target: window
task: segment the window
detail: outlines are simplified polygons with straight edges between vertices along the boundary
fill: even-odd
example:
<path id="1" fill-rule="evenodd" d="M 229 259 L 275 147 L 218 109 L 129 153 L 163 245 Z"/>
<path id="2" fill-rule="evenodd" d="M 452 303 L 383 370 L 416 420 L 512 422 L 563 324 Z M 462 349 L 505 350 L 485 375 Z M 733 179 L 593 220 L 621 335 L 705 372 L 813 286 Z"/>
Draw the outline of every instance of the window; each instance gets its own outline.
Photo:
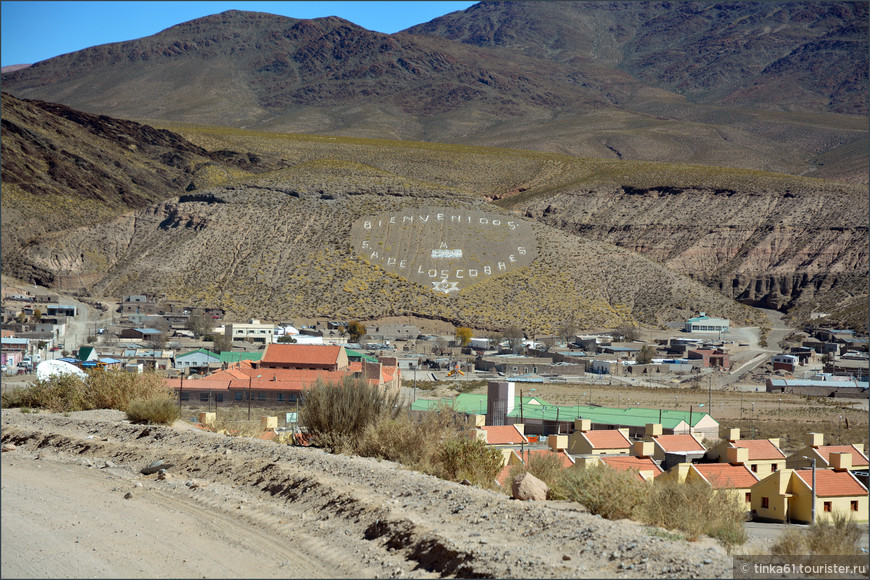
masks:
<path id="1" fill-rule="evenodd" d="M 218 402 L 223 402 L 223 395 L 224 394 L 220 393 L 216 395 L 215 396 L 215 401 Z"/>
<path id="2" fill-rule="evenodd" d="M 209 394 L 204 392 L 202 393 L 200 393 L 200 401 L 203 402 L 207 402 L 209 399 Z"/>
<path id="3" fill-rule="evenodd" d="M 243 399 L 243 393 L 241 392 L 236 392 L 234 397 L 236 401 L 242 401 Z"/>
<path id="4" fill-rule="evenodd" d="M 751 501 L 751 492 L 746 492 L 745 495 L 745 501 L 746 503 L 750 503 Z"/>
<path id="5" fill-rule="evenodd" d="M 824 512 L 826 512 L 830 513 L 832 510 L 832 503 L 831 501 L 828 501 L 824 502 L 823 507 Z"/>
<path id="6" fill-rule="evenodd" d="M 858 511 L 858 501 L 856 500 L 852 500 L 850 503 L 851 512 L 852 511 Z"/>
<path id="7" fill-rule="evenodd" d="M 266 393 L 260 392 L 262 393 L 258 393 L 258 401 L 266 401 Z"/>
<path id="8" fill-rule="evenodd" d="M 762 497 L 761 506 L 763 508 L 768 509 L 769 507 L 769 498 L 767 497 Z"/>
<path id="9" fill-rule="evenodd" d="M 758 467 L 757 464 L 751 464 L 751 470 L 752 472 L 756 472 L 758 471 Z"/>
<path id="10" fill-rule="evenodd" d="M 279 402 L 283 402 L 284 400 L 284 394 L 282 393 L 277 393 L 277 401 Z"/>
<path id="11" fill-rule="evenodd" d="M 772 472 L 776 472 L 778 469 L 778 467 L 776 463 L 773 463 L 771 466 Z"/>
<path id="12" fill-rule="evenodd" d="M 181 400 L 184 401 L 189 401 L 190 395 L 190 393 L 188 392 L 182 392 L 181 395 Z"/>

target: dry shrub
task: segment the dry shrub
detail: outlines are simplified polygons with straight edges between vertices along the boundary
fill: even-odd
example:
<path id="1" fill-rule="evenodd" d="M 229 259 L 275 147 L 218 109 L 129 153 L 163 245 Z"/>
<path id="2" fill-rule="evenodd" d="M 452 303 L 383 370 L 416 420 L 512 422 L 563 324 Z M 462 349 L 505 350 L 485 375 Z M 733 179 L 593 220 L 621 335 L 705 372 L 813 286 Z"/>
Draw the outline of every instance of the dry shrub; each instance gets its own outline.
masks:
<path id="1" fill-rule="evenodd" d="M 568 470 L 563 466 L 557 453 L 550 452 L 529 454 L 524 459 L 526 464 L 514 466 L 510 471 L 510 480 L 526 472 L 530 473 L 545 483 L 549 488 L 547 499 L 567 499 L 566 491 L 562 482 Z M 510 492 L 509 486 L 506 491 Z"/>
<path id="2" fill-rule="evenodd" d="M 562 480 L 560 493 L 567 499 L 583 504 L 592 513 L 610 519 L 631 518 L 648 497 L 650 493 L 650 483 L 639 480 L 635 472 L 627 471 L 618 471 L 608 466 L 599 464 L 585 468 L 577 466 L 565 470 Z"/>
<path id="3" fill-rule="evenodd" d="M 29 386 L 3 395 L 3 406 L 27 406 L 35 408 L 44 408 L 54 412 L 69 412 L 98 409 L 114 409 L 126 411 L 129 404 L 135 399 L 150 400 L 175 398 L 174 391 L 164 383 L 162 379 L 152 373 L 144 374 L 136 374 L 120 372 L 96 372 L 83 379 L 71 374 L 64 374 L 45 380 L 37 380 Z"/>
<path id="4" fill-rule="evenodd" d="M 791 530 L 786 531 L 771 548 L 771 553 L 777 555 L 862 555 L 861 547 L 859 543 L 861 538 L 861 528 L 851 518 L 839 513 L 834 513 L 830 521 L 824 521 L 813 524 L 807 531 Z"/>
<path id="5" fill-rule="evenodd" d="M 312 444 L 336 452 L 353 452 L 358 448 L 366 430 L 379 421 L 386 419 L 395 419 L 401 410 L 399 405 L 401 397 L 400 392 L 390 392 L 361 380 L 347 378 L 340 383 L 336 384 L 319 381 L 310 389 L 303 392 L 299 417 L 300 424 L 312 438 Z"/>
<path id="6" fill-rule="evenodd" d="M 438 472 L 438 456 L 444 443 L 461 437 L 463 421 L 457 413 L 448 409 L 418 414 L 403 413 L 393 417 L 385 417 L 367 428 L 359 445 L 358 452 L 361 456 L 375 457 L 398 462 L 412 469 L 431 474 Z"/>
<path id="7" fill-rule="evenodd" d="M 744 528 L 745 510 L 740 500 L 730 489 L 714 489 L 704 482 L 696 481 L 681 482 L 670 480 L 655 483 L 638 514 L 644 523 L 687 533 L 689 537 L 696 537 L 703 533 L 718 540 L 726 547 L 744 543 L 747 539 Z"/>
<path id="8" fill-rule="evenodd" d="M 170 425 L 180 417 L 180 409 L 176 401 L 170 398 L 146 399 L 139 398 L 132 401 L 128 404 L 126 412 L 128 419 L 135 423 L 162 424 Z"/>
<path id="9" fill-rule="evenodd" d="M 439 477 L 452 481 L 460 481 L 466 478 L 471 484 L 481 487 L 490 489 L 496 486 L 495 479 L 503 466 L 503 454 L 497 449 L 489 446 L 481 440 L 461 439 L 457 439 L 444 442 L 438 457 L 440 469 Z"/>
<path id="10" fill-rule="evenodd" d="M 223 408 L 215 410 L 215 422 L 210 426 L 217 432 L 232 436 L 249 437 L 258 437 L 264 433 L 259 418 L 259 414 L 256 419 L 248 419 L 248 412 L 247 408 L 227 406 Z"/>

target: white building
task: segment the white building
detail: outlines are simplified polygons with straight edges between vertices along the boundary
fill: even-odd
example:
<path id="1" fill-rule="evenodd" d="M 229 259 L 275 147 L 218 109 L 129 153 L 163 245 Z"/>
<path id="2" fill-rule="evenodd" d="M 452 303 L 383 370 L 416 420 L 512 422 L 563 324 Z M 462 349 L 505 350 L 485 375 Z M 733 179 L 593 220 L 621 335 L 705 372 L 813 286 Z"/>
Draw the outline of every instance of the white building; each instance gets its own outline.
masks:
<path id="1" fill-rule="evenodd" d="M 239 341 L 250 340 L 253 342 L 267 344 L 274 342 L 275 325 L 271 324 L 261 324 L 259 320 L 255 319 L 251 319 L 249 323 L 231 323 L 225 325 L 225 334 L 229 335 L 233 341 Z"/>
<path id="2" fill-rule="evenodd" d="M 695 332 L 703 332 L 716 333 L 727 332 L 729 329 L 729 320 L 727 319 L 709 317 L 702 311 L 698 317 L 690 318 L 685 324 L 685 331 L 690 333 Z"/>

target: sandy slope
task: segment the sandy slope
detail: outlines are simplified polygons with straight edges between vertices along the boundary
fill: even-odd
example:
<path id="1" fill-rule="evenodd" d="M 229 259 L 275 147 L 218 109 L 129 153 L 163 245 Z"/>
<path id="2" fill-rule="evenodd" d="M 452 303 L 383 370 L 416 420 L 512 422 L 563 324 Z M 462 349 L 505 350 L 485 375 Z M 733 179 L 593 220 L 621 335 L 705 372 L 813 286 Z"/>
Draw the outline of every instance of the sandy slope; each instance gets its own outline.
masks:
<path id="1" fill-rule="evenodd" d="M 176 428 L 130 425 L 120 413 L 27 414 L 3 409 L 2 441 L 18 447 L 2 454 L 2 577 L 437 577 L 730 577 L 732 560 L 710 539 L 690 543 L 658 537 L 631 521 L 611 522 L 588 514 L 581 506 L 563 502 L 522 503 L 493 492 L 467 487 L 401 469 L 395 464 L 364 458 L 333 456 L 316 450 L 292 448 L 264 441 L 222 437 L 176 424 Z M 157 458 L 173 464 L 165 481 L 138 473 Z"/>

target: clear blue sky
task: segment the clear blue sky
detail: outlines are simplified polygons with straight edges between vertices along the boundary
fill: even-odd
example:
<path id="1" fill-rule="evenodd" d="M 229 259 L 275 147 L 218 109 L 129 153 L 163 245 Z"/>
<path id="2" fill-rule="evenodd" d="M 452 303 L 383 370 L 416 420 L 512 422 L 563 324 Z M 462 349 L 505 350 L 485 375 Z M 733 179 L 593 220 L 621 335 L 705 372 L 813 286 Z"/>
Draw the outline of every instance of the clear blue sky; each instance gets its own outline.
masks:
<path id="1" fill-rule="evenodd" d="M 0 2 L 0 59 L 3 65 L 30 64 L 63 54 L 102 44 L 131 40 L 152 35 L 179 23 L 233 9 L 271 13 L 296 18 L 310 18 L 338 16 L 370 30 L 385 33 L 393 33 L 448 13 L 466 9 L 476 2 L 442 1 L 180 1 L 36 1 L 11 0 Z"/>

